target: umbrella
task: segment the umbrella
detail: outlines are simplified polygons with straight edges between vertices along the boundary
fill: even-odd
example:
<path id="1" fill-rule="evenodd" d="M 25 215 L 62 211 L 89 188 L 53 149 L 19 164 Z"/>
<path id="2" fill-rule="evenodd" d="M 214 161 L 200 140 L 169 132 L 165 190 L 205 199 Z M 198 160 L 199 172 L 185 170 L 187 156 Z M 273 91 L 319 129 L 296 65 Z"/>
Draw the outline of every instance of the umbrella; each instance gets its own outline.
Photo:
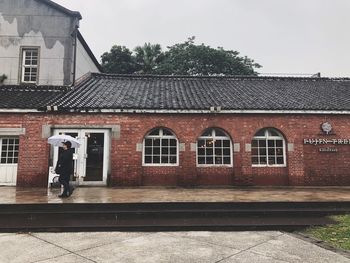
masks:
<path id="1" fill-rule="evenodd" d="M 48 138 L 48 143 L 55 146 L 63 147 L 63 142 L 67 142 L 67 141 L 71 142 L 72 148 L 79 148 L 80 144 L 79 140 L 71 136 L 67 135 L 55 135 Z"/>

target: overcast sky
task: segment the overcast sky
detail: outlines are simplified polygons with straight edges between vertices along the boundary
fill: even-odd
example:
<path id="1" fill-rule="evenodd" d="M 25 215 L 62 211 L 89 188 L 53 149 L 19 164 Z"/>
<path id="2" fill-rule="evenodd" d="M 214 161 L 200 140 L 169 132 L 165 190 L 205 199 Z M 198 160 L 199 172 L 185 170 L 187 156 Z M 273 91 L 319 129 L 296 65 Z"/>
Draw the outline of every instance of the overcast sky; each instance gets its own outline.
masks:
<path id="1" fill-rule="evenodd" d="M 228 50 L 238 50 L 240 54 L 250 57 L 264 67 L 258 71 L 264 73 L 296 73 L 309 74 L 320 72 L 324 76 L 350 76 L 350 0 L 53 0 L 69 9 L 80 12 L 83 17 L 80 26 L 81 32 L 99 61 L 102 53 L 110 50 L 112 44 L 123 45 L 131 49 L 146 42 L 161 44 L 164 50 L 167 46 L 185 41 L 189 36 L 196 36 L 196 44 L 204 43 L 216 48 L 220 46 Z"/>

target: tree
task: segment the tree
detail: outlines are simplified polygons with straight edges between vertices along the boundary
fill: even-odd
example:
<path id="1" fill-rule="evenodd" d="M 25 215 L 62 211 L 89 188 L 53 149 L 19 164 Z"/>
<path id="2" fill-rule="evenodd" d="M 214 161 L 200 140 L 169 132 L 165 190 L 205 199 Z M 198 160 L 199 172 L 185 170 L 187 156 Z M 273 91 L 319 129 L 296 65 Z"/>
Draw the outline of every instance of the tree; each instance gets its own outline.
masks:
<path id="1" fill-rule="evenodd" d="M 161 45 L 157 44 L 154 44 L 146 43 L 142 46 L 138 46 L 134 49 L 136 61 L 138 68 L 139 69 L 137 73 L 147 74 L 151 74 L 155 72 L 161 62 L 164 55 L 162 51 Z"/>
<path id="2" fill-rule="evenodd" d="M 102 66 L 105 71 L 109 73 L 132 74 L 149 74 L 172 75 L 257 75 L 256 69 L 262 67 L 247 56 L 243 57 L 239 56 L 239 52 L 230 50 L 226 50 L 221 47 L 215 48 L 210 47 L 203 44 L 199 45 L 194 44 L 195 37 L 192 37 L 183 43 L 179 43 L 169 47 L 167 51 L 163 52 L 160 44 L 154 44 L 146 43 L 142 46 L 137 46 L 134 50 L 134 55 L 130 50 L 123 46 L 113 46 L 110 52 L 107 52 L 102 55 Z"/>
<path id="3" fill-rule="evenodd" d="M 129 49 L 124 46 L 121 46 L 115 45 L 111 48 L 110 52 L 106 52 L 101 56 L 102 62 L 102 66 L 103 70 L 107 73 L 126 74 L 133 74 L 137 69 L 137 65 L 135 59 L 132 55 L 132 53 Z"/>
<path id="4" fill-rule="evenodd" d="M 248 57 L 240 57 L 239 52 L 230 50 L 225 50 L 221 47 L 215 49 L 203 44 L 199 45 L 195 45 L 194 42 L 195 37 L 191 37 L 185 42 L 168 47 L 169 50 L 164 53 L 164 58 L 156 71 L 160 74 L 189 75 L 255 75 L 258 73 L 253 69 L 262 67 L 261 66 Z"/>
<path id="5" fill-rule="evenodd" d="M 4 74 L 3 74 L 1 75 L 0 76 L 0 85 L 4 83 L 7 78 L 8 77 Z"/>

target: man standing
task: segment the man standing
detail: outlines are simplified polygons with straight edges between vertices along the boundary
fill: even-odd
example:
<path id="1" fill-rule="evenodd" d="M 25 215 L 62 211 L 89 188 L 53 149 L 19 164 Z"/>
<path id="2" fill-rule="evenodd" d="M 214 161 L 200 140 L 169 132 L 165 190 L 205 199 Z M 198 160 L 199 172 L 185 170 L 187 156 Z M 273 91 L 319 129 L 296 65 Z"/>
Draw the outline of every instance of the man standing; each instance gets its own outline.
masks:
<path id="1" fill-rule="evenodd" d="M 72 193 L 74 189 L 70 187 L 69 183 L 70 177 L 73 171 L 73 151 L 71 148 L 71 142 L 67 141 L 68 142 L 63 142 L 63 150 L 59 156 L 59 157 L 55 170 L 56 173 L 59 174 L 59 181 L 61 185 L 63 185 L 64 189 L 63 191 L 58 197 L 62 198 L 69 197 Z"/>

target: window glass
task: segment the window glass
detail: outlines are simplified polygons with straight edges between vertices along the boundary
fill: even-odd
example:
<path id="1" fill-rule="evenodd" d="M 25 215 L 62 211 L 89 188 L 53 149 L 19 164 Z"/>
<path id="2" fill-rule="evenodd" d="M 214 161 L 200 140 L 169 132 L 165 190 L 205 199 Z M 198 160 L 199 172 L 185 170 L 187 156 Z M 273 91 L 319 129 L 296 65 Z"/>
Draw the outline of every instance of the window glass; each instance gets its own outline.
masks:
<path id="1" fill-rule="evenodd" d="M 266 147 L 266 140 L 258 140 L 259 147 Z"/>
<path id="2" fill-rule="evenodd" d="M 265 131 L 263 130 L 258 131 L 255 135 L 255 137 L 258 136 L 265 136 Z"/>
<path id="3" fill-rule="evenodd" d="M 170 139 L 170 146 L 175 147 L 177 147 L 177 140 L 175 139 Z"/>
<path id="4" fill-rule="evenodd" d="M 154 130 L 148 134 L 150 135 L 154 135 L 159 136 L 160 135 L 159 132 L 160 134 L 160 129 L 155 129 L 157 130 Z"/>
<path id="5" fill-rule="evenodd" d="M 277 157 L 277 164 L 284 164 L 284 161 L 283 157 Z"/>
<path id="6" fill-rule="evenodd" d="M 215 147 L 219 147 L 218 148 L 222 147 L 223 143 L 222 145 L 222 140 L 216 140 L 215 143 Z"/>
<path id="7" fill-rule="evenodd" d="M 166 129 L 163 129 L 163 135 L 173 136 L 171 135 L 173 135 L 172 132 Z"/>
<path id="8" fill-rule="evenodd" d="M 275 131 L 271 129 L 268 130 L 269 136 L 274 136 L 279 137 L 279 134 Z"/>
<path id="9" fill-rule="evenodd" d="M 19 147 L 19 139 L 17 138 L 0 138 L 1 149 L 1 153 L 0 160 L 1 164 L 11 164 L 18 163 Z"/>
<path id="10" fill-rule="evenodd" d="M 229 137 L 223 130 L 216 128 L 215 129 L 211 128 L 204 131 L 202 135 L 198 138 L 197 143 L 197 165 L 230 165 L 232 164 L 231 151 L 232 153 L 231 146 L 231 141 Z"/>
<path id="11" fill-rule="evenodd" d="M 152 146 L 152 139 L 145 139 L 145 146 L 147 147 L 148 146 Z"/>
<path id="12" fill-rule="evenodd" d="M 23 82 L 32 83 L 36 83 L 38 78 L 38 72 L 39 52 L 39 48 L 23 48 L 22 51 L 22 74 L 21 81 Z"/>
<path id="13" fill-rule="evenodd" d="M 276 141 L 272 140 L 268 140 L 268 147 L 274 147 L 275 146 L 274 143 Z"/>
<path id="14" fill-rule="evenodd" d="M 223 158 L 224 164 L 230 165 L 228 164 L 231 164 L 231 157 L 225 157 Z"/>
<path id="15" fill-rule="evenodd" d="M 230 139 L 229 138 L 225 140 L 223 140 L 223 147 L 231 147 Z"/>
<path id="16" fill-rule="evenodd" d="M 177 163 L 178 147 L 177 140 L 175 136 L 171 131 L 163 128 L 153 129 L 145 138 L 144 141 L 144 147 L 143 156 L 144 164 L 157 164 L 155 165 L 167 164 L 176 165 Z"/>
<path id="17" fill-rule="evenodd" d="M 226 137 L 226 135 L 223 131 L 219 129 L 215 129 L 215 136 L 220 137 L 220 136 L 225 137 Z"/>
<path id="18" fill-rule="evenodd" d="M 212 136 L 212 130 L 209 130 L 209 129 L 205 131 L 202 135 L 202 137 L 211 136 Z"/>
<path id="19" fill-rule="evenodd" d="M 285 145 L 283 136 L 275 129 L 263 129 L 258 131 L 254 137 L 251 144 L 252 145 L 251 150 L 251 160 L 253 165 L 266 166 L 285 165 Z"/>
<path id="20" fill-rule="evenodd" d="M 175 155 L 171 155 L 170 158 L 170 163 L 172 164 L 176 164 L 177 162 L 177 156 Z"/>
<path id="21" fill-rule="evenodd" d="M 276 140 L 276 147 L 283 147 L 283 140 Z"/>

